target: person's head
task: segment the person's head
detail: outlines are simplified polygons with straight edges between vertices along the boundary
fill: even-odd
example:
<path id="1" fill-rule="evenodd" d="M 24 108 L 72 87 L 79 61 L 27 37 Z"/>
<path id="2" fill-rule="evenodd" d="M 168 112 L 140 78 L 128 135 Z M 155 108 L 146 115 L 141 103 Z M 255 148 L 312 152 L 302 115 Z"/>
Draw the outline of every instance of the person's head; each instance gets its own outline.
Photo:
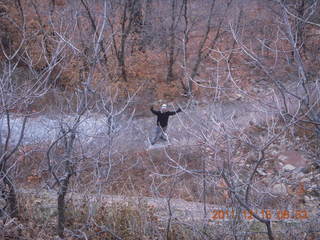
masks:
<path id="1" fill-rule="evenodd" d="M 160 109 L 162 113 L 163 112 L 166 111 L 167 107 L 167 105 L 166 104 L 162 104 Z"/>

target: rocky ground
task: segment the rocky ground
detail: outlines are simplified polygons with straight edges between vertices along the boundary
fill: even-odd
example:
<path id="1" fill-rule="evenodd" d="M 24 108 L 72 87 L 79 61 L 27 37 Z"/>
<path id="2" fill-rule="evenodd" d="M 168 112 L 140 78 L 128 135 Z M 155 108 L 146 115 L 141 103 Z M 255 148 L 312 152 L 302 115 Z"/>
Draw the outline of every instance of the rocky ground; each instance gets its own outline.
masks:
<path id="1" fill-rule="evenodd" d="M 121 183 L 128 175 L 132 175 L 131 181 L 137 181 L 143 187 L 149 188 L 150 186 L 144 184 L 154 181 L 152 174 L 160 174 L 153 169 L 147 172 L 146 168 L 150 168 L 159 163 L 158 158 L 172 151 L 183 153 L 192 150 L 202 139 L 201 132 L 208 129 L 219 131 L 221 124 L 231 132 L 249 132 L 258 138 L 265 137 L 272 128 L 266 128 L 265 123 L 276 118 L 279 112 L 276 107 L 267 102 L 264 106 L 253 101 L 249 102 L 233 101 L 234 102 L 214 103 L 207 105 L 191 105 L 181 113 L 171 118 L 168 130 L 169 144 L 160 143 L 151 148 L 148 139 L 152 138 L 156 118 L 150 113 L 145 117 L 121 118 L 115 119 L 112 133 L 108 134 L 108 121 L 101 115 L 89 113 L 82 118 L 77 133 L 82 144 L 92 148 L 97 146 L 104 147 L 111 138 L 112 154 L 128 154 L 132 156 L 136 153 L 145 156 L 133 168 L 120 171 L 117 181 Z M 282 199 L 282 204 L 272 208 L 272 202 L 268 203 L 268 199 L 261 201 L 274 211 L 274 222 L 280 221 L 276 217 L 277 210 L 287 210 L 294 214 L 302 209 L 308 215 L 303 219 L 295 219 L 291 217 L 280 220 L 283 222 L 294 221 L 302 224 L 317 221 L 320 215 L 319 209 L 320 195 L 320 172 L 316 157 L 308 155 L 308 150 L 304 138 L 298 135 L 293 139 L 284 137 L 271 144 L 267 152 L 267 163 L 257 169 L 256 177 L 257 187 L 260 183 L 272 198 Z M 151 208 L 156 217 L 162 220 L 167 220 L 169 209 L 171 209 L 171 218 L 178 222 L 206 220 L 213 224 L 226 219 L 214 218 L 215 211 L 230 209 L 228 204 L 204 204 L 200 202 L 194 202 L 195 198 L 188 198 L 178 194 L 179 199 L 174 198 L 170 200 L 159 196 L 145 197 L 151 194 L 147 192 L 141 197 L 132 197 L 121 195 L 91 194 L 80 194 L 76 192 L 68 193 L 68 201 L 81 205 L 82 199 L 88 199 L 92 208 L 97 201 L 104 204 L 123 203 L 133 203 L 137 205 L 142 202 Z M 35 146 L 39 144 L 49 143 L 56 139 L 60 131 L 59 126 L 61 122 L 66 126 L 74 121 L 74 116 L 34 116 L 29 119 L 23 142 L 23 146 Z M 55 216 L 56 202 L 56 192 L 48 192 L 43 190 L 43 183 L 41 188 L 31 190 L 19 189 L 20 196 L 31 197 L 32 201 L 44 210 L 49 208 L 49 216 Z M 17 141 L 21 127 L 22 119 L 16 115 L 12 123 L 12 144 Z M 250 156 L 246 158 L 239 158 L 235 165 L 241 168 L 251 168 L 254 163 L 249 161 Z M 201 162 L 192 160 L 187 170 L 198 169 Z M 219 187 L 222 192 L 226 191 L 226 186 L 222 182 Z M 2 128 L 5 129 L 5 122 L 2 120 Z M 170 165 L 160 166 L 164 169 Z M 188 178 L 184 184 L 188 185 Z M 122 185 L 117 184 L 116 189 Z M 264 210 L 258 207 L 258 211 Z"/>

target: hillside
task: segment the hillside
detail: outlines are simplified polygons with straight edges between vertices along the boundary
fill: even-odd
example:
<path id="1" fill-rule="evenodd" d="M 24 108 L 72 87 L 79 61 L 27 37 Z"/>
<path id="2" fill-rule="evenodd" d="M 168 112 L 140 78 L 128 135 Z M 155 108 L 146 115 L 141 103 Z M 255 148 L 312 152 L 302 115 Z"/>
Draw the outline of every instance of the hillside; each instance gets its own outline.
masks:
<path id="1" fill-rule="evenodd" d="M 249 239 L 319 239 L 320 161 L 319 143 L 320 137 L 320 69 L 320 0 L 265 1 L 257 0 L 134 0 L 47 0 L 0 0 L 0 225 L 0 239 Z M 156 116 L 151 113 L 150 106 L 159 111 L 163 103 L 169 105 L 164 111 L 183 110 L 168 119 L 167 142 L 162 140 L 151 146 L 150 142 L 156 135 Z"/>

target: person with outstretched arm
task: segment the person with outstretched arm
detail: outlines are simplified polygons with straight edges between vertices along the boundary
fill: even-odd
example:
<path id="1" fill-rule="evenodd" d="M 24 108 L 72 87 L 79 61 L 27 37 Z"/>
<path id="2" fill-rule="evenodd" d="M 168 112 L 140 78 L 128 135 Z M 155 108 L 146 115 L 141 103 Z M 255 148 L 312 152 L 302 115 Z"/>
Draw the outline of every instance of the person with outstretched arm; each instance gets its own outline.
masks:
<path id="1" fill-rule="evenodd" d="M 162 104 L 162 105 L 159 112 L 153 109 L 153 105 L 151 108 L 151 112 L 156 115 L 157 115 L 157 124 L 155 137 L 151 143 L 153 146 L 160 138 L 166 141 L 167 141 L 165 134 L 168 124 L 169 116 L 172 116 L 182 111 L 181 108 L 177 108 L 179 109 L 175 111 L 167 111 L 167 106 L 166 104 Z"/>

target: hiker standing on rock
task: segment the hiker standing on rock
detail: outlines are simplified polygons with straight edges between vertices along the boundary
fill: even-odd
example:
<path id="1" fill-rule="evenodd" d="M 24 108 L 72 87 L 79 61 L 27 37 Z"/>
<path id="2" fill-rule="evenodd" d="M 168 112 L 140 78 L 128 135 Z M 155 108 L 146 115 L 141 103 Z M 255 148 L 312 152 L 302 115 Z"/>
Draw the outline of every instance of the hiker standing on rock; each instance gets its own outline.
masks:
<path id="1" fill-rule="evenodd" d="M 166 132 L 165 134 L 167 128 L 169 116 L 171 116 L 182 111 L 181 108 L 177 108 L 179 109 L 175 111 L 167 111 L 167 106 L 166 104 L 162 104 L 162 105 L 159 112 L 153 109 L 153 105 L 151 108 L 151 112 L 156 115 L 157 115 L 157 122 L 156 133 L 155 137 L 153 141 L 151 141 L 151 144 L 154 145 L 160 138 L 166 141 L 167 141 L 166 134 Z"/>

